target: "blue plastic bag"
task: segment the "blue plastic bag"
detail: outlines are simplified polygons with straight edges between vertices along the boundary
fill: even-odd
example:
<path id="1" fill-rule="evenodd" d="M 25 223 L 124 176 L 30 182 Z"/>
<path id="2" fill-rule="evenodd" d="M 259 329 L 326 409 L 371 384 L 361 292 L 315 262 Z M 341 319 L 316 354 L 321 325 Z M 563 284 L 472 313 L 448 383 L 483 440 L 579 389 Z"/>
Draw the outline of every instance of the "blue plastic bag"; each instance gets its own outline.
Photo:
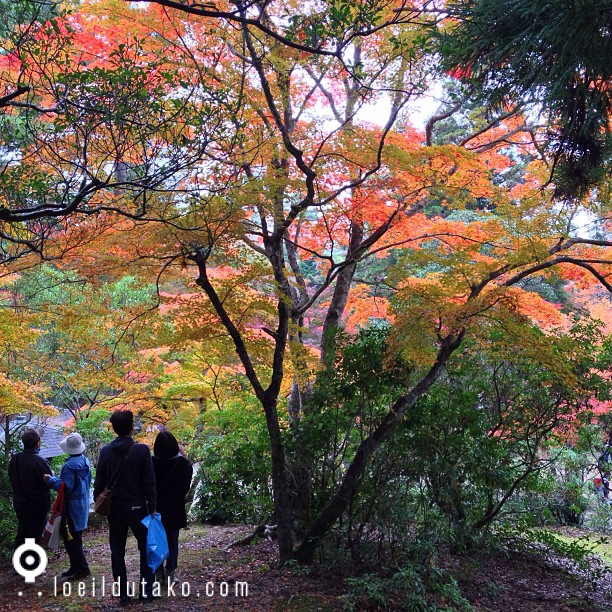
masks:
<path id="1" fill-rule="evenodd" d="M 158 568 L 168 557 L 169 551 L 166 533 L 161 521 L 161 515 L 157 512 L 153 518 L 148 514 L 140 522 L 148 528 L 146 547 L 147 551 L 147 563 L 154 573 Z"/>

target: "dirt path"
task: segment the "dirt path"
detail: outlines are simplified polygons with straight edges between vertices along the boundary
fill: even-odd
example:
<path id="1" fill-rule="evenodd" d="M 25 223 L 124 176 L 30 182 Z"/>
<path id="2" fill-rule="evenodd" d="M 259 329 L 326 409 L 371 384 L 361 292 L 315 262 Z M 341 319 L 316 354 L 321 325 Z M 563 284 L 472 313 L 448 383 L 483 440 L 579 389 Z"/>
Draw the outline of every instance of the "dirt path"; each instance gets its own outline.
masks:
<path id="1" fill-rule="evenodd" d="M 275 569 L 276 549 L 275 543 L 264 540 L 226 552 L 226 547 L 234 540 L 249 533 L 249 527 L 194 525 L 181 532 L 179 562 L 180 584 L 169 590 L 166 584 L 160 587 L 161 599 L 147 604 L 134 601 L 129 609 L 155 610 L 191 612 L 197 610 L 219 611 L 245 610 L 340 610 L 345 607 L 340 597 L 345 590 L 342 580 L 326 578 L 315 571 L 305 576 L 303 570 L 289 568 L 281 570 Z M 18 612 L 46 610 L 101 611 L 119 609 L 117 598 L 112 595 L 112 579 L 106 528 L 89 529 L 85 536 L 86 553 L 92 570 L 92 578 L 65 584 L 57 576 L 67 568 L 67 558 L 62 548 L 50 553 L 46 572 L 35 580 L 35 584 L 26 584 L 21 576 L 16 575 L 10 566 L 0 566 L 0 610 Z M 126 558 L 129 582 L 138 580 L 138 554 L 135 538 L 129 537 Z"/>
<path id="2" fill-rule="evenodd" d="M 128 610 L 161 610 L 173 612 L 218 611 L 327 612 L 348 610 L 346 597 L 348 570 L 355 571 L 352 565 L 304 568 L 294 567 L 276 569 L 277 543 L 258 539 L 248 546 L 225 550 L 231 542 L 251 532 L 250 526 L 221 526 L 193 525 L 181 533 L 179 563 L 180 583 L 169 591 L 165 585 L 160 588 L 160 599 L 146 605 L 134 600 Z M 563 566 L 555 567 L 524 555 L 481 554 L 470 557 L 454 557 L 440 551 L 439 563 L 457 577 L 462 592 L 476 612 L 612 612 L 612 579 L 591 588 L 587 578 L 574 575 Z M 112 594 L 112 578 L 110 572 L 110 557 L 105 524 L 87 530 L 85 539 L 87 555 L 92 569 L 92 577 L 83 581 L 63 584 L 57 577 L 68 565 L 63 548 L 50 554 L 47 572 L 28 585 L 5 563 L 0 565 L 0 611 L 24 612 L 57 611 L 77 612 L 119 610 L 118 601 Z M 138 580 L 138 553 L 134 537 L 129 537 L 126 557 L 129 582 Z M 410 610 L 395 599 L 392 610 Z"/>

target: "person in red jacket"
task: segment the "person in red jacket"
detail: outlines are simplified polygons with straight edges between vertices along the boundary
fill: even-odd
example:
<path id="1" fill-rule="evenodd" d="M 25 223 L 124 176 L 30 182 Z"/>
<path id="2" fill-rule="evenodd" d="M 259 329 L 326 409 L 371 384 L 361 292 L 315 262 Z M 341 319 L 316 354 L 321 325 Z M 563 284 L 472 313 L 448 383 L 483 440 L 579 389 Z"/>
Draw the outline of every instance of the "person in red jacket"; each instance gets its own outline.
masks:
<path id="1" fill-rule="evenodd" d="M 174 435 L 167 429 L 158 434 L 154 443 L 154 449 L 153 464 L 156 478 L 157 498 L 157 508 L 167 535 L 169 554 L 165 567 L 160 573 L 172 583 L 176 581 L 175 571 L 178 563 L 179 537 L 179 531 L 187 525 L 185 505 L 185 499 L 190 489 L 193 472 L 192 465 L 184 455 Z"/>
<path id="2" fill-rule="evenodd" d="M 148 512 L 153 517 L 156 513 L 156 492 L 155 477 L 149 447 L 144 444 L 136 443 L 132 437 L 133 429 L 133 413 L 128 410 L 117 410 L 110 416 L 110 422 L 117 436 L 114 441 L 102 448 L 98 460 L 94 485 L 94 501 L 112 480 L 123 460 L 127 455 L 127 462 L 114 492 L 111 511 L 108 517 L 112 572 L 115 582 L 119 581 L 120 605 L 124 606 L 130 603 L 125 556 L 126 543 L 129 529 L 133 533 L 137 541 L 140 555 L 140 599 L 145 601 L 153 599 L 153 573 L 147 562 L 146 546 L 147 529 L 141 522 Z M 132 589 L 132 596 L 136 589 Z"/>

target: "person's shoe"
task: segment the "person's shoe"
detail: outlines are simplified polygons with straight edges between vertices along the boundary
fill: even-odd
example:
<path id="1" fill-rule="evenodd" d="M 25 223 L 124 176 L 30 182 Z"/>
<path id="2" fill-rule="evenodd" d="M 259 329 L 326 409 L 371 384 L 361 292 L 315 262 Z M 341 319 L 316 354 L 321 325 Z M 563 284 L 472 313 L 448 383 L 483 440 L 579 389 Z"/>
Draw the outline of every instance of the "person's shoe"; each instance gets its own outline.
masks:
<path id="1" fill-rule="evenodd" d="M 65 579 L 70 579 L 74 576 L 76 572 L 74 570 L 70 569 L 68 569 L 60 574 L 60 578 Z"/>
<path id="2" fill-rule="evenodd" d="M 165 584 L 167 576 L 166 569 L 162 566 L 160 566 L 157 570 L 155 574 L 155 580 L 161 584 Z"/>
<path id="3" fill-rule="evenodd" d="M 92 575 L 89 570 L 83 571 L 68 571 L 68 570 L 64 572 L 59 576 L 64 580 L 68 581 L 77 580 L 82 580 Z"/>
<path id="4" fill-rule="evenodd" d="M 81 572 L 77 572 L 74 577 L 74 579 L 79 580 L 81 580 L 87 578 L 91 576 L 91 574 L 90 570 L 86 570 Z"/>
<path id="5" fill-rule="evenodd" d="M 125 607 L 129 605 L 130 603 L 130 597 L 127 595 L 121 595 L 119 599 L 119 604 L 121 607 Z"/>
<path id="6" fill-rule="evenodd" d="M 159 595 L 148 594 L 150 595 L 140 595 L 139 597 L 139 601 L 143 603 L 148 603 L 161 598 Z"/>
<path id="7" fill-rule="evenodd" d="M 169 571 L 167 574 L 167 580 L 169 585 L 173 585 L 174 583 L 178 581 L 178 579 L 174 570 L 173 571 Z"/>

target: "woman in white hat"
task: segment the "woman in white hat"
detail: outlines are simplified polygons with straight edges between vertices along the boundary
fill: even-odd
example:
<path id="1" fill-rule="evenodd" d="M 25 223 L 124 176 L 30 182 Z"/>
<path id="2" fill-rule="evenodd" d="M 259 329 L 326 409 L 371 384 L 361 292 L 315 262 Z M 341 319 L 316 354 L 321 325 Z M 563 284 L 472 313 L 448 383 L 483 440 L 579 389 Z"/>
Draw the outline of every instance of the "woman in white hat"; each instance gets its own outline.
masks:
<path id="1" fill-rule="evenodd" d="M 90 569 L 83 550 L 82 533 L 87 528 L 90 502 L 91 469 L 89 460 L 83 455 L 85 448 L 81 435 L 77 433 L 72 433 L 60 442 L 60 448 L 69 455 L 60 472 L 59 477 L 45 475 L 45 480 L 51 488 L 58 490 L 63 481 L 65 488 L 67 515 L 67 530 L 62 530 L 65 548 L 70 560 L 70 568 L 62 573 L 61 577 L 67 580 L 84 578 L 90 575 Z"/>

